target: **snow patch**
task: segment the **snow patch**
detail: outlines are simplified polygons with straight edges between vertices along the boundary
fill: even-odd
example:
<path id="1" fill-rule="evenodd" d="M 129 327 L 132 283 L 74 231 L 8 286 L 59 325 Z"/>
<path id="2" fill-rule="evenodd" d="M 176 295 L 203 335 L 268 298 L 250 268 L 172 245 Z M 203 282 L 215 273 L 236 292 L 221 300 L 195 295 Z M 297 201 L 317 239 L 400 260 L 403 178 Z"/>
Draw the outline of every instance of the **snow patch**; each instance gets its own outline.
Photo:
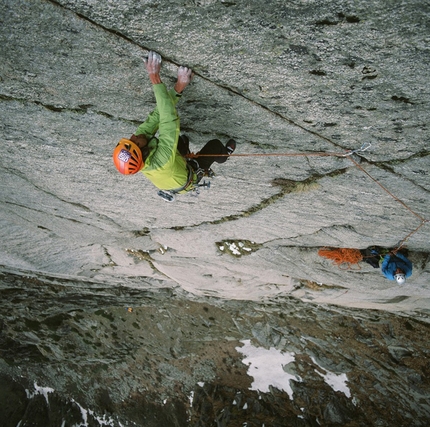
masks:
<path id="1" fill-rule="evenodd" d="M 351 397 L 351 393 L 349 388 L 346 384 L 348 380 L 346 373 L 336 374 L 331 372 L 324 368 L 319 365 L 312 356 L 312 361 L 322 370 L 326 373 L 324 374 L 315 369 L 316 373 L 324 378 L 325 382 L 335 391 L 340 391 L 346 395 L 349 399 Z"/>
<path id="2" fill-rule="evenodd" d="M 103 415 L 103 417 L 97 416 L 96 415 L 93 410 L 87 410 L 83 408 L 80 404 L 73 399 L 71 399 L 71 402 L 75 403 L 79 408 L 81 412 L 82 418 L 82 422 L 77 425 L 72 426 L 75 427 L 89 427 L 88 422 L 88 414 L 92 416 L 99 424 L 101 426 L 107 426 L 114 427 L 114 421 L 113 419 L 109 417 L 108 419 L 106 415 Z"/>
<path id="3" fill-rule="evenodd" d="M 27 399 L 31 399 L 36 395 L 40 394 L 44 396 L 47 403 L 47 405 L 49 405 L 49 401 L 48 394 L 53 392 L 56 391 L 52 388 L 48 387 L 42 387 L 38 386 L 36 382 L 34 384 L 34 392 L 31 393 L 29 390 L 25 390 L 27 395 Z"/>
<path id="4" fill-rule="evenodd" d="M 216 242 L 217 247 L 221 252 L 228 253 L 236 257 L 240 257 L 243 255 L 249 254 L 255 250 L 258 250 L 259 246 L 254 242 L 246 240 L 240 241 L 242 240 L 224 240 L 220 242 Z"/>
<path id="5" fill-rule="evenodd" d="M 114 426 L 114 422 L 112 418 L 108 418 L 105 414 L 103 417 L 98 416 L 91 410 L 87 410 L 83 408 L 80 404 L 73 399 L 70 401 L 74 403 L 79 407 L 82 415 L 82 423 L 72 427 L 88 427 L 88 413 L 98 422 L 100 426 Z M 56 391 L 50 387 L 40 387 L 35 381 L 34 386 L 34 391 L 32 392 L 26 389 L 26 394 L 28 399 L 32 399 L 35 395 L 44 395 L 47 405 L 49 406 L 49 399 L 48 394 Z M 61 427 L 65 427 L 67 421 L 63 420 L 61 426 Z M 21 420 L 17 426 L 19 427 Z"/>
<path id="6" fill-rule="evenodd" d="M 247 356 L 241 361 L 248 366 L 248 374 L 255 379 L 251 385 L 251 389 L 260 391 L 266 393 L 270 391 L 269 386 L 272 386 L 284 391 L 288 394 L 291 400 L 293 399 L 293 391 L 290 385 L 290 380 L 301 381 L 300 377 L 296 375 L 292 375 L 284 371 L 283 367 L 294 361 L 295 357 L 295 353 L 284 353 L 274 348 L 267 349 L 260 347 L 254 347 L 249 340 L 240 341 L 245 345 L 242 347 L 236 347 L 237 351 Z"/>

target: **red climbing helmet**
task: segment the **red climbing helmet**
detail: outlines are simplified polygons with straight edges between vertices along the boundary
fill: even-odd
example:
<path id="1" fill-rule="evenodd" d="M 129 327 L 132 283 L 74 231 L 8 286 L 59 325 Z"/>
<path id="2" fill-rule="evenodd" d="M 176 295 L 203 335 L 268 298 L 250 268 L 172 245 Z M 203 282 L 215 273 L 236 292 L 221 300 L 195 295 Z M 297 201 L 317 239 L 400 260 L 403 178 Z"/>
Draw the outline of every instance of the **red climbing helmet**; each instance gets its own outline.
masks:
<path id="1" fill-rule="evenodd" d="M 142 154 L 141 150 L 136 144 L 131 141 L 127 139 L 122 138 L 115 148 L 113 152 L 113 161 L 115 165 L 119 172 L 126 175 L 130 174 L 134 174 L 138 172 L 144 165 Z"/>

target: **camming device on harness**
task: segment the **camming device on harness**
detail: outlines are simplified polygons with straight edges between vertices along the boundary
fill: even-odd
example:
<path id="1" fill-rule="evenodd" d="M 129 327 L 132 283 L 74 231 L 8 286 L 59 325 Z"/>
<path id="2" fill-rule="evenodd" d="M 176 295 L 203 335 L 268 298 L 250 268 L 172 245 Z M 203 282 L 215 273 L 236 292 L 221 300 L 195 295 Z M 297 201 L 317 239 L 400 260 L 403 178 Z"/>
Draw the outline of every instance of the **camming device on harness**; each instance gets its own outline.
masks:
<path id="1" fill-rule="evenodd" d="M 210 188 L 210 181 L 203 180 L 203 184 L 199 184 L 201 180 L 205 175 L 205 171 L 199 166 L 198 162 L 194 159 L 186 159 L 187 161 L 186 165 L 188 170 L 188 178 L 186 183 L 182 186 L 176 189 L 168 190 L 158 190 L 157 195 L 167 202 L 174 202 L 176 199 L 176 194 L 184 192 L 188 192 L 193 191 L 195 195 L 198 195 L 201 187 L 208 189 Z M 207 171 L 210 177 L 214 176 L 212 170 Z"/>

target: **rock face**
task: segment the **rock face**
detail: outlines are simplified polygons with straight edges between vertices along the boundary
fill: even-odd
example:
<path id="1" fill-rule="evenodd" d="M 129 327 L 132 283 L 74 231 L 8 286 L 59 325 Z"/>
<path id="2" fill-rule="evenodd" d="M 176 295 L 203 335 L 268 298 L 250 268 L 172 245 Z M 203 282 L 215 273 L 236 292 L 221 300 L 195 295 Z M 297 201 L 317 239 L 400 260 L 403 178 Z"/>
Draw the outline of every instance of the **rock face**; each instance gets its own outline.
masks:
<path id="1" fill-rule="evenodd" d="M 2 309 L 6 314 L 1 325 L 2 381 L 0 407 L 5 426 L 28 425 L 74 425 L 203 426 L 290 426 L 338 425 L 349 426 L 424 426 L 428 424 L 430 409 L 427 399 L 430 390 L 429 373 L 428 323 L 378 311 L 337 308 L 331 310 L 289 297 L 280 297 L 268 303 L 212 299 L 197 301 L 190 295 L 164 288 L 157 291 L 144 291 L 122 286 L 101 285 L 90 281 L 80 282 L 3 275 L 1 293 Z"/>
<path id="2" fill-rule="evenodd" d="M 1 0 L 0 30 L 1 192 L 1 241 L 2 299 L 1 364 L 3 396 L 17 396 L 1 408 L 13 425 L 29 425 L 39 412 L 41 425 L 61 425 L 60 415 L 67 411 L 66 425 L 103 423 L 87 409 L 112 416 L 112 423 L 128 421 L 141 425 L 218 425 L 400 425 L 428 425 L 429 410 L 423 397 L 428 390 L 428 346 L 424 340 L 429 311 L 429 137 L 428 4 L 414 0 L 392 5 L 384 1 L 268 1 L 174 0 L 164 4 L 151 1 L 49 0 Z M 130 136 L 156 104 L 141 58 L 152 48 L 163 56 L 162 80 L 171 88 L 179 64 L 192 67 L 196 76 L 178 105 L 182 132 L 188 135 L 194 152 L 211 138 L 237 140 L 236 156 L 213 168 L 216 174 L 209 191 L 179 196 L 175 204 L 164 203 L 143 176 L 121 177 L 112 166 L 111 151 L 120 138 Z M 404 243 L 415 270 L 403 288 L 384 278 L 379 270 L 364 263 L 342 270 L 317 254 L 324 246 L 363 249 L 373 245 L 392 248 Z M 274 387 L 266 395 L 250 389 L 252 381 L 236 350 L 248 339 L 255 346 L 295 353 L 295 362 L 284 370 L 297 378 L 290 381 L 293 397 Z M 327 385 L 321 375 L 347 375 L 350 396 Z M 371 148 L 345 157 L 365 143 Z M 187 341 L 197 327 L 200 338 Z"/>

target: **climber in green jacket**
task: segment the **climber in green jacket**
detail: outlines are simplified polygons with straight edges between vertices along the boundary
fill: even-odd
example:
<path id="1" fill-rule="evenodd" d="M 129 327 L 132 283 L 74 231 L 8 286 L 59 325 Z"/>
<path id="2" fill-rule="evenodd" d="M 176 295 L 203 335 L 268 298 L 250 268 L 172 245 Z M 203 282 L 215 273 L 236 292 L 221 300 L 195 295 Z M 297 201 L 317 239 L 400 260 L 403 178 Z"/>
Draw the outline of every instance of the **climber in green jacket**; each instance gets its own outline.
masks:
<path id="1" fill-rule="evenodd" d="M 182 95 L 183 90 L 190 84 L 193 76 L 192 70 L 182 66 L 178 68 L 177 81 L 173 89 L 168 91 L 160 77 L 161 56 L 154 52 L 149 52 L 148 58 L 144 59 L 145 64 L 154 92 L 157 106 L 154 110 L 129 139 L 122 138 L 115 148 L 113 154 L 114 163 L 119 172 L 127 175 L 136 173 L 140 171 L 160 190 L 166 190 L 173 194 L 186 192 L 194 189 L 203 176 L 211 172 L 210 167 L 213 162 L 224 163 L 236 147 L 235 141 L 230 139 L 225 146 L 217 139 L 210 140 L 197 154 L 196 158 L 188 159 L 184 156 L 190 153 L 188 145 L 189 141 L 185 135 L 180 136 L 180 121 L 175 107 Z M 206 156 L 198 157 L 199 153 Z M 158 137 L 155 136 L 158 131 Z"/>

